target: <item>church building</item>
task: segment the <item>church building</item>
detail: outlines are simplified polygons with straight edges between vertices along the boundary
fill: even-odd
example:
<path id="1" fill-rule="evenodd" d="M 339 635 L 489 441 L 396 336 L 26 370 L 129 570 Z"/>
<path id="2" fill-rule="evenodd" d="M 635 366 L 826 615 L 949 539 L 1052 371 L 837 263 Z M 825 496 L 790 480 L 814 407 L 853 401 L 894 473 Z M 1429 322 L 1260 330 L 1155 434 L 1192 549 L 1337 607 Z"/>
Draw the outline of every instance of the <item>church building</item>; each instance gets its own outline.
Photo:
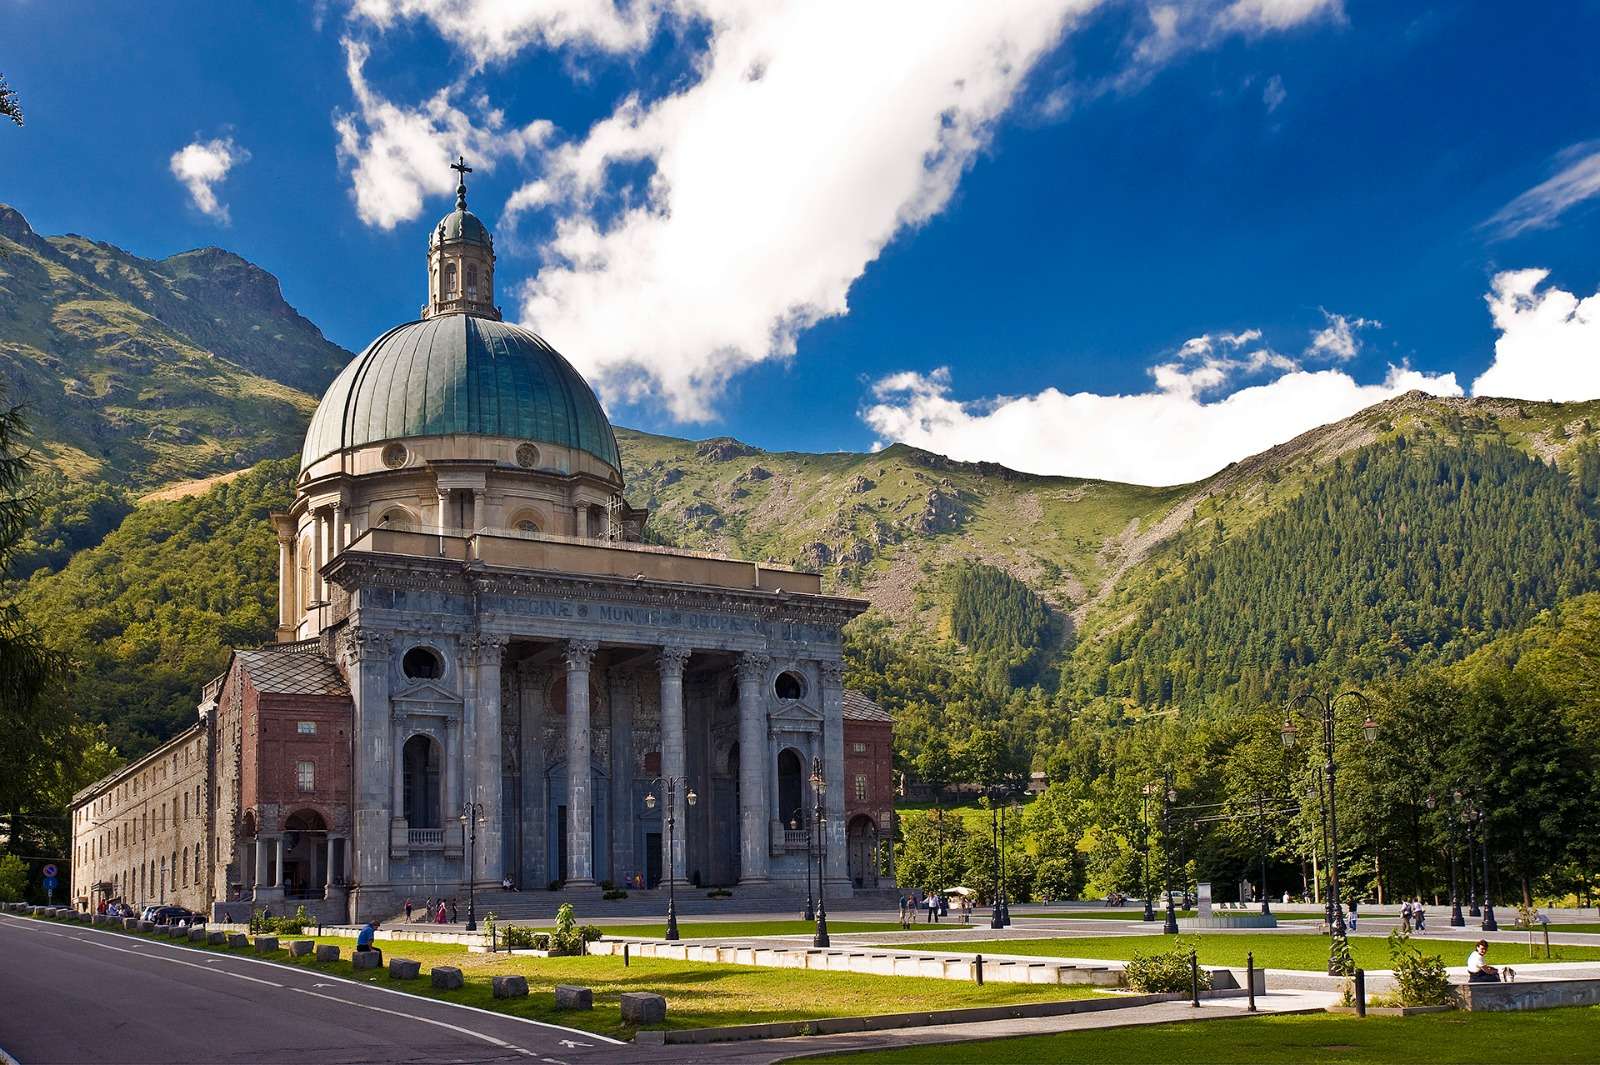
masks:
<path id="1" fill-rule="evenodd" d="M 261 905 L 301 905 L 328 920 L 394 915 L 405 898 L 464 896 L 468 885 L 597 894 L 604 885 L 649 890 L 667 877 L 753 899 L 805 894 L 819 780 L 831 899 L 893 883 L 887 865 L 893 803 L 888 715 L 843 684 L 841 628 L 868 604 L 824 593 L 818 574 L 643 543 L 647 512 L 627 502 L 617 439 L 596 395 L 568 361 L 534 332 L 504 322 L 494 299 L 495 253 L 489 229 L 467 209 L 464 163 L 455 208 L 430 231 L 422 317 L 380 335 L 338 375 L 321 401 L 306 435 L 292 508 L 272 516 L 279 552 L 277 644 L 234 652 L 226 672 L 205 689 L 195 728 L 81 793 L 74 801 L 74 899 L 167 902 L 236 918 Z"/>

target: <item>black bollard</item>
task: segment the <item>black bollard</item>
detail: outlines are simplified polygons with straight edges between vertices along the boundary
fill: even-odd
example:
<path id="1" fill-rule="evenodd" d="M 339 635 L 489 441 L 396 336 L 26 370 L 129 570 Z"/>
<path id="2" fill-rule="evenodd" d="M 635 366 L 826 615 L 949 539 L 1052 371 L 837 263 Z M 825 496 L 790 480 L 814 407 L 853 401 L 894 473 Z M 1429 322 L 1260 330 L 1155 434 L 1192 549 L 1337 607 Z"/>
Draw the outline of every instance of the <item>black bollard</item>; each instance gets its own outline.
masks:
<path id="1" fill-rule="evenodd" d="M 1355 1010 L 1358 1017 L 1365 1017 L 1367 1013 L 1367 1006 L 1364 969 L 1356 968 L 1354 975 Z"/>
<path id="2" fill-rule="evenodd" d="M 984 982 L 983 967 L 983 955 L 977 954 L 975 961 L 975 976 L 977 985 L 982 986 Z"/>
<path id="3" fill-rule="evenodd" d="M 630 963 L 630 943 L 625 940 L 623 947 L 623 957 L 624 967 L 628 967 Z"/>
<path id="4" fill-rule="evenodd" d="M 1200 1005 L 1198 973 L 1197 952 L 1192 950 L 1191 954 L 1191 1006 L 1197 1009 Z"/>
<path id="5" fill-rule="evenodd" d="M 1247 953 L 1247 985 L 1248 1011 L 1253 1012 L 1257 1011 L 1255 995 L 1255 970 L 1252 951 Z"/>

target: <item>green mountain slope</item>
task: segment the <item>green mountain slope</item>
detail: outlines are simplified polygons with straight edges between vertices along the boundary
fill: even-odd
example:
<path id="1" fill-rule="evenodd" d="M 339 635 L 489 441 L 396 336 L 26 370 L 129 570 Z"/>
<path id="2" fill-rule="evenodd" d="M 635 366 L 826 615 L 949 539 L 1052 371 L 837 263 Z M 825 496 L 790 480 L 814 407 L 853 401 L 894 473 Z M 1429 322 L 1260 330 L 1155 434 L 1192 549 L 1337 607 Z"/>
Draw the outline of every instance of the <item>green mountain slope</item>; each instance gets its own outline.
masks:
<path id="1" fill-rule="evenodd" d="M 41 237 L 16 210 L 0 204 L 0 370 L 10 401 L 26 404 L 33 446 L 44 463 L 76 479 L 146 486 L 232 469 L 295 450 L 321 390 L 350 356 L 284 302 L 275 277 L 229 252 L 210 247 L 152 261 L 80 236 Z"/>

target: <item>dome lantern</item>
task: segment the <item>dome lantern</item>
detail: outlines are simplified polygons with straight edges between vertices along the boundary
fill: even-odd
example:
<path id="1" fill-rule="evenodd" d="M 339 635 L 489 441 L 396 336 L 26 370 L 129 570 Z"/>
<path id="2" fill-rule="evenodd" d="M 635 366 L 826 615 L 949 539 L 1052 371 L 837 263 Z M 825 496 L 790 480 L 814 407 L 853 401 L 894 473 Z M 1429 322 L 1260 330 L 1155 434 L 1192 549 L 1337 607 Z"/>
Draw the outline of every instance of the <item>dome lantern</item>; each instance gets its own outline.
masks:
<path id="1" fill-rule="evenodd" d="M 492 239 L 486 226 L 467 209 L 465 174 L 473 171 L 461 156 L 451 168 L 459 174 L 455 210 L 441 219 L 430 237 L 428 253 L 428 301 L 421 311 L 422 319 L 458 313 L 499 320 L 502 314 L 494 302 L 493 272 L 495 260 Z"/>

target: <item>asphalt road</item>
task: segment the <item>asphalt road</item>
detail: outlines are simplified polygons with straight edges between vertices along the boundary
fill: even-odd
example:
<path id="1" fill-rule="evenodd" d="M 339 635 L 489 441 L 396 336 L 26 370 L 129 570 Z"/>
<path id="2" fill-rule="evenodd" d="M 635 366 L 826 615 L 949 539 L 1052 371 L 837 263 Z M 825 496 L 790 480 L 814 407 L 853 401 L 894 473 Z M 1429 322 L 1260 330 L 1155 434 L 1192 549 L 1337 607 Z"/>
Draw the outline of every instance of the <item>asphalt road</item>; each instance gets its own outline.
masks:
<path id="1" fill-rule="evenodd" d="M 315 972 L 89 928 L 0 915 L 0 1062 L 6 1052 L 22 1065 L 89 1062 L 170 1065 L 189 1063 L 453 1063 L 512 1062 L 575 1063 L 612 1057 L 622 1046 L 600 1036 L 393 992 Z"/>

